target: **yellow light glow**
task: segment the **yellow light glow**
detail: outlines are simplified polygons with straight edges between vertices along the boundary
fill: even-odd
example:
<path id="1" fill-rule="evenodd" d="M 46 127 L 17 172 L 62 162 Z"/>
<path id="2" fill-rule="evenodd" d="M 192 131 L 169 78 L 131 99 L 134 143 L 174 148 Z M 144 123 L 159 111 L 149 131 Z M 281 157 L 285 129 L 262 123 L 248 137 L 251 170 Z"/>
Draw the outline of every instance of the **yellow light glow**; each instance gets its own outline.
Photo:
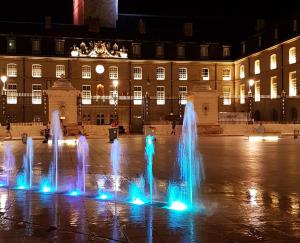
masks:
<path id="1" fill-rule="evenodd" d="M 267 141 L 274 142 L 279 140 L 279 137 L 277 136 L 250 136 L 248 137 L 249 141 L 253 142 L 260 141 Z"/>
<path id="2" fill-rule="evenodd" d="M 66 139 L 64 140 L 58 140 L 58 144 L 59 146 L 63 146 L 65 144 L 69 146 L 73 146 L 77 145 L 78 141 L 78 139 Z M 48 140 L 48 145 L 52 145 L 52 140 Z"/>

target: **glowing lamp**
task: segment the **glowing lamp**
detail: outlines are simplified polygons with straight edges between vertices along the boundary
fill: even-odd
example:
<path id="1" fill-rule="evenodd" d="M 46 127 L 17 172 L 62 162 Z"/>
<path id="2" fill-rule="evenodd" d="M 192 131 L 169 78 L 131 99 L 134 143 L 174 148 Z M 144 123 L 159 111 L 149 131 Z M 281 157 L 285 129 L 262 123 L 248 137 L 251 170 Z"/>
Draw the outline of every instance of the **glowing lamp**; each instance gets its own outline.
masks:
<path id="1" fill-rule="evenodd" d="M 1 76 L 1 80 L 4 84 L 6 82 L 8 78 L 7 77 L 6 75 L 3 75 Z"/>
<path id="2" fill-rule="evenodd" d="M 249 86 L 252 87 L 254 85 L 254 81 L 255 80 L 251 79 L 247 82 L 249 82 Z"/>
<path id="3" fill-rule="evenodd" d="M 97 65 L 96 68 L 96 73 L 101 74 L 105 71 L 104 66 L 102 65 Z"/>
<path id="4" fill-rule="evenodd" d="M 116 88 L 117 87 L 119 82 L 117 81 L 119 80 L 114 80 L 113 82 L 113 86 Z"/>

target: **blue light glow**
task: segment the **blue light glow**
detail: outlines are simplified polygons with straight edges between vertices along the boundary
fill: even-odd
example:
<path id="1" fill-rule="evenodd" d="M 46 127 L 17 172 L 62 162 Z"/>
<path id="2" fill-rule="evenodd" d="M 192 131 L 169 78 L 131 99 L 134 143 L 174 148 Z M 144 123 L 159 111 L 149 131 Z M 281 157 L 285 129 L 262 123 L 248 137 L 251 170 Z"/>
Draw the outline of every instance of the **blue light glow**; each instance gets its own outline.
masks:
<path id="1" fill-rule="evenodd" d="M 147 182 L 149 189 L 149 199 L 150 203 L 152 203 L 153 197 L 153 189 L 154 185 L 153 168 L 153 157 L 155 153 L 155 149 L 153 141 L 154 141 L 154 136 L 148 135 L 146 138 L 145 156 L 147 160 Z"/>
<path id="2" fill-rule="evenodd" d="M 105 200 L 109 197 L 105 194 L 103 194 L 99 196 L 100 199 Z"/>
<path id="3" fill-rule="evenodd" d="M 53 192 L 54 190 L 54 189 L 51 185 L 49 180 L 48 177 L 43 177 L 40 184 L 40 192 L 47 193 Z"/>
<path id="4" fill-rule="evenodd" d="M 183 211 L 187 209 L 187 206 L 182 202 L 178 201 L 174 201 L 170 206 L 169 209 L 170 209 L 178 211 Z"/>
<path id="5" fill-rule="evenodd" d="M 46 193 L 51 192 L 51 188 L 46 185 L 44 185 L 43 189 L 42 187 L 42 192 Z"/>
<path id="6" fill-rule="evenodd" d="M 130 203 L 132 203 L 137 205 L 141 205 L 145 204 L 141 199 L 137 198 L 135 200 Z"/>
<path id="7" fill-rule="evenodd" d="M 69 192 L 68 195 L 73 196 L 79 196 L 80 194 L 81 193 L 77 190 L 76 190 Z"/>
<path id="8" fill-rule="evenodd" d="M 5 185 L 6 184 L 0 183 L 0 187 L 4 187 Z"/>

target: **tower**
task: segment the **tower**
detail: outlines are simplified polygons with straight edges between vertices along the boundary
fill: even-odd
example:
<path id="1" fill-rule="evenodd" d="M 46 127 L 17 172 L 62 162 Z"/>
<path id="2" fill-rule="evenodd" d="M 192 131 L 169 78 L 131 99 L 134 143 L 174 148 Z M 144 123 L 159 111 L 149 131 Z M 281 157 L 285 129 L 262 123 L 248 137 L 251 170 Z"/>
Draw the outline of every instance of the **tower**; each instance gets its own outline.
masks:
<path id="1" fill-rule="evenodd" d="M 98 21 L 100 27 L 115 28 L 118 17 L 118 0 L 73 0 L 73 25 L 88 25 L 92 21 Z"/>

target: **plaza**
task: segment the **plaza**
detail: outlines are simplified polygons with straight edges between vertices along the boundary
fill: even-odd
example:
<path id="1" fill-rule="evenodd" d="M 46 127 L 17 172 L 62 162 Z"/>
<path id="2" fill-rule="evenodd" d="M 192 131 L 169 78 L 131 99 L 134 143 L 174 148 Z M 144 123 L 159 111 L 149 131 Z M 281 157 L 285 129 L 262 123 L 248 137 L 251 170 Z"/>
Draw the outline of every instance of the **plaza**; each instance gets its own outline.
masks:
<path id="1" fill-rule="evenodd" d="M 88 139 L 90 150 L 87 178 L 87 195 L 72 197 L 64 193 L 44 194 L 37 191 L 0 188 L 0 237 L 2 241 L 19 242 L 83 242 L 87 241 L 96 242 L 261 242 L 298 242 L 300 238 L 300 224 L 299 220 L 300 206 L 299 186 L 300 182 L 299 147 L 300 140 L 289 137 L 284 137 L 275 142 L 250 141 L 244 136 L 222 137 L 200 136 L 198 146 L 203 159 L 205 179 L 201 185 L 198 201 L 205 207 L 202 212 L 177 212 L 162 207 L 162 202 L 151 205 L 135 205 L 126 201 L 102 200 L 96 198 L 97 188 L 97 180 L 104 177 L 109 178 L 112 173 L 110 158 L 111 143 L 106 139 Z M 153 161 L 153 173 L 156 180 L 157 194 L 154 198 L 159 198 L 159 202 L 166 201 L 166 191 L 167 183 L 172 180 L 176 163 L 177 151 L 179 136 L 158 136 L 155 143 L 155 155 Z M 121 184 L 119 193 L 126 195 L 129 181 L 144 173 L 146 165 L 144 153 L 145 145 L 145 137 L 137 135 L 119 137 L 122 150 L 120 169 Z M 39 140 L 34 140 L 33 186 L 37 184 L 41 174 L 46 174 L 52 157 L 51 146 L 44 144 Z M 65 145 L 61 148 L 59 165 L 61 184 L 76 174 L 76 150 L 74 145 Z M 9 143 L 16 158 L 16 168 L 22 167 L 22 159 L 26 146 L 18 141 L 4 141 L 1 145 L 1 158 L 3 154 L 5 144 Z"/>

